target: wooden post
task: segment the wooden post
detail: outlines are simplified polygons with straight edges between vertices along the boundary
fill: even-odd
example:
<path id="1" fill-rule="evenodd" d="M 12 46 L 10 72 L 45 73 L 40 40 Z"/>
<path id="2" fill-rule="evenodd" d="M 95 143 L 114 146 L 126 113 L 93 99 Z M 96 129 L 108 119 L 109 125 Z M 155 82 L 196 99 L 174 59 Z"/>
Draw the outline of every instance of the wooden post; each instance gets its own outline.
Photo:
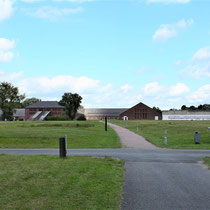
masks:
<path id="1" fill-rule="evenodd" d="M 61 137 L 60 139 L 59 137 L 59 145 L 60 157 L 66 157 L 67 152 L 66 149 L 66 138 L 65 137 Z"/>
<path id="2" fill-rule="evenodd" d="M 105 131 L 107 131 L 107 115 L 105 118 Z"/>

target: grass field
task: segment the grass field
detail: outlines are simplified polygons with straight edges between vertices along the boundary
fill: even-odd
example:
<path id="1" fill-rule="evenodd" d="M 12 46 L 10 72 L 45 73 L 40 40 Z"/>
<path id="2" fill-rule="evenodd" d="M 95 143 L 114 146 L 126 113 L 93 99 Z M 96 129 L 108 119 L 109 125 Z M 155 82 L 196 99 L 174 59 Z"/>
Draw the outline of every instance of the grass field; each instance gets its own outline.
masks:
<path id="1" fill-rule="evenodd" d="M 205 163 L 208 167 L 210 171 L 210 157 L 205 157 L 204 159 L 203 157 L 204 165 Z"/>
<path id="2" fill-rule="evenodd" d="M 62 159 L 55 156 L 20 156 L 0 155 L 0 184 L 0 209 L 84 209 L 120 209 L 120 204 L 122 189 L 124 168 L 122 161 L 106 157 L 104 159 L 100 158 L 80 157 L 67 157 L 66 159 Z"/>
<path id="3" fill-rule="evenodd" d="M 66 135 L 68 140 L 67 143 L 68 148 L 117 148 L 121 147 L 119 138 L 113 129 L 109 128 L 107 132 L 104 131 L 104 124 L 96 121 L 84 121 L 52 122 L 46 121 L 44 122 L 0 122 L 0 148 L 58 148 L 59 142 L 59 137 Z"/>
<path id="4" fill-rule="evenodd" d="M 128 122 L 117 120 L 111 120 L 111 122 L 126 128 L 143 136 L 149 141 L 156 145 L 160 147 L 172 148 L 189 149 L 210 149 L 210 130 L 207 128 L 210 127 L 210 121 L 149 121 L 145 120 L 133 121 L 126 121 Z M 197 130 L 200 134 L 201 144 L 194 144 L 194 134 Z M 164 130 L 167 130 L 168 145 L 164 145 Z M 139 130 L 137 133 L 136 128 L 137 123 L 139 126 Z M 128 127 L 125 126 L 127 122 Z"/>

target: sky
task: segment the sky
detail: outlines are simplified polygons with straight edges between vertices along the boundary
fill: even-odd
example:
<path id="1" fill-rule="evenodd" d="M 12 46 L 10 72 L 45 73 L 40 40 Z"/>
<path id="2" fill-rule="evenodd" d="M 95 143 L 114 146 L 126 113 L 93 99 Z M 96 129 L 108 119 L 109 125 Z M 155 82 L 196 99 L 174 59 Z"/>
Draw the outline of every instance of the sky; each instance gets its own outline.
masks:
<path id="1" fill-rule="evenodd" d="M 183 105 L 189 106 L 210 103 L 210 0 L 0 0 L 0 82 L 9 82 L 19 88 L 20 93 L 25 93 L 27 98 L 36 97 L 45 100 L 60 100 L 65 92 L 79 93 L 82 97 L 82 105 L 87 108 L 123 108 L 131 107 L 140 102 L 144 103 L 151 107 L 156 106 L 163 110 L 174 108 L 178 109 Z"/>

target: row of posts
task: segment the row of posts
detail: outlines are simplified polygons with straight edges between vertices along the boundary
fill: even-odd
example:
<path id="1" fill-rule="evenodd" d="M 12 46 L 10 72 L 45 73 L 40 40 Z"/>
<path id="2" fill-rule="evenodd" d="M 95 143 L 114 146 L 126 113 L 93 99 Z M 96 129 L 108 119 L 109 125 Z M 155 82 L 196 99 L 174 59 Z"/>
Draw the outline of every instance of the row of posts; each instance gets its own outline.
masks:
<path id="1" fill-rule="evenodd" d="M 59 153 L 60 157 L 66 157 L 67 153 L 67 137 L 66 135 L 63 137 L 59 138 Z M 195 143 L 198 144 L 200 143 L 200 134 L 197 132 L 195 132 L 194 137 Z M 164 144 L 167 145 L 167 130 L 165 130 L 164 133 Z M 107 122 L 107 115 L 105 118 L 105 131 L 109 130 L 108 129 Z M 139 126 L 137 122 L 136 127 L 136 131 L 138 132 L 139 130 Z M 126 123 L 126 127 L 128 127 L 127 121 Z M 208 128 L 209 130 L 210 128 L 210 127 Z M 120 123 L 121 125 L 121 120 Z"/>

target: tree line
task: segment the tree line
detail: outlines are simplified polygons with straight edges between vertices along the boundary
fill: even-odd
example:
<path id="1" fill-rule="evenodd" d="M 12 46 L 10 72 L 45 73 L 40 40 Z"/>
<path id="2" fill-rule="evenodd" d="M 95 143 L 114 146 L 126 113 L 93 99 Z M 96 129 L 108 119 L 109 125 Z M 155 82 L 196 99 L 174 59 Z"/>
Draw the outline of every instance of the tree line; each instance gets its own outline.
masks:
<path id="1" fill-rule="evenodd" d="M 2 119 L 5 120 L 13 120 L 13 115 L 15 111 L 15 109 L 20 108 L 26 108 L 26 107 L 35 103 L 39 101 L 41 101 L 42 100 L 34 97 L 30 98 L 26 98 L 25 94 L 20 94 L 19 91 L 18 87 L 13 86 L 11 83 L 6 82 L 2 82 L 1 84 L 0 82 L 0 108 L 2 111 Z M 60 105 L 64 106 L 64 110 L 67 116 L 72 120 L 75 118 L 78 108 L 81 108 L 82 97 L 79 94 L 75 93 L 64 93 L 64 94 L 59 102 Z"/>
<path id="2" fill-rule="evenodd" d="M 210 111 L 210 104 L 202 104 L 204 105 L 201 104 L 198 106 L 197 107 L 192 105 L 188 107 L 185 105 L 182 106 L 181 109 L 182 110 L 197 111 Z"/>

